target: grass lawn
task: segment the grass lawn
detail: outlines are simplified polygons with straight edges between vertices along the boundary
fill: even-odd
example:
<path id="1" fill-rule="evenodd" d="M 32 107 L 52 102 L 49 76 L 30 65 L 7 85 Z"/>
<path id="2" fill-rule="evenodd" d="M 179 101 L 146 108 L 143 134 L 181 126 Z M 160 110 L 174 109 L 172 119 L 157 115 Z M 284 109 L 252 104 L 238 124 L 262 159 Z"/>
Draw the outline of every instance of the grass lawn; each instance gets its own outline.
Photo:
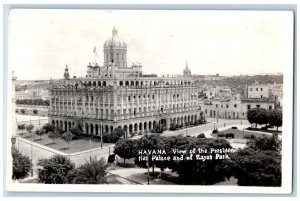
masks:
<path id="1" fill-rule="evenodd" d="M 243 136 L 248 136 L 246 135 L 250 136 L 252 135 L 256 137 L 269 136 L 269 137 L 272 135 L 263 134 L 253 131 L 250 132 L 246 130 L 244 130 L 244 135 L 243 135 L 243 131 L 236 129 L 230 129 L 232 128 L 222 131 L 218 132 L 221 133 L 225 133 L 223 134 L 229 133 L 233 133 L 234 135 L 234 139 L 246 139 Z M 217 134 L 210 134 L 214 137 L 217 138 Z M 226 137 L 222 137 L 220 138 L 224 138 Z M 229 139 L 231 139 L 230 137 Z"/>
<path id="2" fill-rule="evenodd" d="M 55 139 L 55 140 L 54 144 L 52 139 L 48 138 L 48 134 L 43 135 L 41 138 L 37 135 L 36 134 L 32 134 L 34 142 L 63 152 L 68 153 L 74 153 L 82 151 L 89 150 L 90 148 L 90 138 L 88 137 L 82 137 L 79 139 L 70 141 L 70 146 L 68 149 L 68 144 L 63 139 L 59 138 Z M 92 149 L 96 148 L 100 148 L 101 144 L 101 143 L 100 139 L 96 138 L 92 138 L 91 143 L 91 147 Z M 31 140 L 30 134 L 24 131 L 24 134 L 19 136 L 27 140 Z M 103 143 L 103 147 L 106 147 L 113 144 L 114 143 Z"/>

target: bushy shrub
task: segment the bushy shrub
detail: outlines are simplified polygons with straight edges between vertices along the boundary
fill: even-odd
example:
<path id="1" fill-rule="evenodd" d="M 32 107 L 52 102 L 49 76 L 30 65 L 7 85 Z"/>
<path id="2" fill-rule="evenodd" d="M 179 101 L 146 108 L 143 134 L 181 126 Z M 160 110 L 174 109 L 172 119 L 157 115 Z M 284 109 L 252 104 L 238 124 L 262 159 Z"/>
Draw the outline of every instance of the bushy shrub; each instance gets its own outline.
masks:
<path id="1" fill-rule="evenodd" d="M 49 123 L 48 123 L 44 125 L 43 126 L 42 128 L 46 130 L 47 134 L 50 130 L 50 132 L 54 132 L 55 130 L 55 126 Z"/>
<path id="2" fill-rule="evenodd" d="M 38 114 L 38 110 L 34 109 L 33 112 L 34 114 Z"/>
<path id="3" fill-rule="evenodd" d="M 251 134 L 246 134 L 245 133 L 244 138 L 249 139 L 254 139 L 255 137 L 253 134 L 249 135 Z"/>
<path id="4" fill-rule="evenodd" d="M 75 164 L 68 158 L 64 156 L 57 155 L 53 155 L 50 159 L 39 159 L 38 164 L 39 168 L 38 169 L 38 180 L 43 183 L 50 184 L 62 184 L 67 183 L 67 176 L 69 172 L 75 168 Z"/>
<path id="5" fill-rule="evenodd" d="M 234 129 L 238 129 L 237 128 L 236 126 L 234 126 L 230 128 Z"/>
<path id="6" fill-rule="evenodd" d="M 197 138 L 206 138 L 204 133 L 202 133 L 198 135 Z"/>
<path id="7" fill-rule="evenodd" d="M 262 128 L 261 126 L 261 130 L 268 130 L 268 127 L 267 126 L 263 126 Z"/>
<path id="8" fill-rule="evenodd" d="M 225 137 L 225 134 L 223 133 L 219 133 L 218 132 L 217 137 Z"/>
<path id="9" fill-rule="evenodd" d="M 226 138 L 234 138 L 234 134 L 232 133 L 226 133 L 225 137 L 226 135 Z"/>
<path id="10" fill-rule="evenodd" d="M 23 155 L 14 147 L 12 147 L 12 152 L 13 164 L 12 169 L 13 167 L 12 178 L 13 180 L 18 179 L 22 179 L 28 176 L 32 167 L 32 165 L 31 161 L 28 156 L 24 155 Z"/>
<path id="11" fill-rule="evenodd" d="M 177 124 L 176 126 L 173 122 L 170 126 L 170 130 L 172 131 L 176 130 L 176 128 Z"/>
<path id="12" fill-rule="evenodd" d="M 138 135 L 143 135 L 143 133 L 141 132 L 139 132 Z"/>
<path id="13" fill-rule="evenodd" d="M 220 132 L 216 129 L 215 129 L 211 132 L 214 134 L 216 134 Z"/>
<path id="14" fill-rule="evenodd" d="M 80 139 L 83 134 L 83 131 L 77 128 L 73 128 L 69 131 L 74 135 L 72 139 L 75 140 Z"/>
<path id="15" fill-rule="evenodd" d="M 106 143 L 111 143 L 115 141 L 116 142 L 117 141 L 111 134 L 107 133 L 103 133 L 102 138 L 103 138 L 103 142 Z"/>

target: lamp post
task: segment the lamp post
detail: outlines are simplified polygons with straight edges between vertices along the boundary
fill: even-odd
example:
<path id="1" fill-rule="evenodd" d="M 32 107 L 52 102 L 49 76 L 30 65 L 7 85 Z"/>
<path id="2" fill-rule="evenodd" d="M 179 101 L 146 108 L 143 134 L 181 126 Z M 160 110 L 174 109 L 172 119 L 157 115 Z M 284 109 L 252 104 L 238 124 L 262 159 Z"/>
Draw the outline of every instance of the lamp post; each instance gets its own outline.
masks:
<path id="1" fill-rule="evenodd" d="M 102 125 L 100 125 L 100 129 L 101 143 L 101 150 L 103 147 L 103 142 L 102 131 L 103 133 L 102 129 Z"/>
<path id="2" fill-rule="evenodd" d="M 31 139 L 31 158 L 30 156 L 31 160 L 32 165 L 33 163 L 33 136 Z M 33 177 L 33 169 L 31 166 L 31 177 Z"/>
<path id="3" fill-rule="evenodd" d="M 90 157 L 90 163 L 92 159 L 91 152 L 91 141 L 92 137 L 90 137 L 89 143 Z"/>
<path id="4" fill-rule="evenodd" d="M 148 186 L 150 182 L 149 166 L 149 155 L 147 155 L 147 162 L 146 163 L 147 167 L 148 181 Z"/>

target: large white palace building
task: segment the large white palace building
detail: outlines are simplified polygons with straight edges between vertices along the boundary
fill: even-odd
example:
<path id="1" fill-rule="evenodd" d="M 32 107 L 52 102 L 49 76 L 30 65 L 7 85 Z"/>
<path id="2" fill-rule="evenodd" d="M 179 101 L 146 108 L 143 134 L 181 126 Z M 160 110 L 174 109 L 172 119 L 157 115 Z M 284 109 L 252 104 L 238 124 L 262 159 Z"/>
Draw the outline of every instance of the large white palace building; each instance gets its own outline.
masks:
<path id="1" fill-rule="evenodd" d="M 75 127 L 83 130 L 85 134 L 99 135 L 106 132 L 109 133 L 114 129 L 121 126 L 127 133 L 152 131 L 154 124 L 160 125 L 163 128 L 168 129 L 171 123 L 180 124 L 190 123 L 200 118 L 202 112 L 199 104 L 198 95 L 191 73 L 187 64 L 181 76 L 168 76 L 158 77 L 154 75 L 143 75 L 142 66 L 138 65 L 127 66 L 127 46 L 125 42 L 118 37 L 117 29 L 112 29 L 112 36 L 105 42 L 103 47 L 104 55 L 104 65 L 100 67 L 97 63 L 88 65 L 86 77 L 82 78 L 70 77 L 68 68 L 65 69 L 64 79 L 58 80 L 50 80 L 50 93 L 49 122 L 65 131 Z"/>

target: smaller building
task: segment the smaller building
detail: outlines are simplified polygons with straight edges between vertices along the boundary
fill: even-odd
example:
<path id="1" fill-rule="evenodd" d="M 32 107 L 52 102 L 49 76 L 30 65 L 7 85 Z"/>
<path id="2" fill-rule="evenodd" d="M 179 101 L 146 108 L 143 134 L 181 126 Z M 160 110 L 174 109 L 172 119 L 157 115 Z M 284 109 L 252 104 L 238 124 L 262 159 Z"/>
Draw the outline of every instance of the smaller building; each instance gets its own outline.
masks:
<path id="1" fill-rule="evenodd" d="M 40 89 L 36 88 L 38 89 L 29 89 L 22 91 L 18 91 L 15 93 L 16 97 L 16 100 L 21 100 L 32 99 L 36 99 L 49 100 L 50 96 L 49 95 L 49 91 L 46 89 Z"/>
<path id="2" fill-rule="evenodd" d="M 270 98 L 271 96 L 271 87 L 268 83 L 267 85 L 265 84 L 260 84 L 256 81 L 255 83 L 249 86 L 248 87 L 248 98 Z"/>
<path id="3" fill-rule="evenodd" d="M 200 103 L 201 107 L 202 111 L 203 110 L 206 117 L 218 118 L 233 119 L 247 119 L 247 112 L 249 109 L 256 108 L 263 108 L 267 110 L 270 110 L 275 108 L 275 102 L 272 100 L 266 98 L 254 99 L 242 98 L 239 93 L 229 98 L 222 98 L 207 100 L 205 100 Z"/>

